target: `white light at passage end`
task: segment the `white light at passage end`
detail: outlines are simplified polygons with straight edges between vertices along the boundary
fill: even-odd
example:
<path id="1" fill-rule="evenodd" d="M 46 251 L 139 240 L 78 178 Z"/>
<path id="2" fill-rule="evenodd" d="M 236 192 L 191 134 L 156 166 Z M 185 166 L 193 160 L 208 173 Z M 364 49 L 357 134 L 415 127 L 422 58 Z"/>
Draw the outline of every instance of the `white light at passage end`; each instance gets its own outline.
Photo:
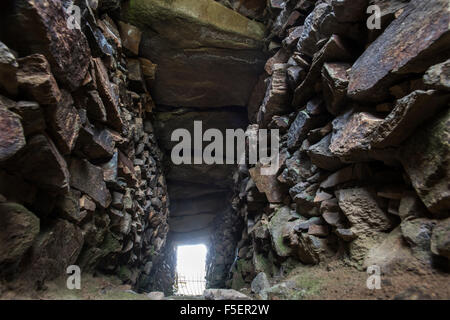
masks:
<path id="1" fill-rule="evenodd" d="M 178 286 L 178 294 L 191 295 L 197 295 L 202 294 L 205 287 L 204 279 L 206 274 L 206 261 L 207 247 L 202 244 L 198 245 L 185 245 L 177 247 L 177 264 Z"/>

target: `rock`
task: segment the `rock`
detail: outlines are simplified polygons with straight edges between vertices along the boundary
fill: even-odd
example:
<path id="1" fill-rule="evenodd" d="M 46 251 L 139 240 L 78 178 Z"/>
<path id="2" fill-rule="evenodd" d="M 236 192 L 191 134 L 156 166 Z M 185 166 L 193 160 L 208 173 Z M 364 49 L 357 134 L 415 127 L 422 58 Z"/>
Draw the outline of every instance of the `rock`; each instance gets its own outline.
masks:
<path id="1" fill-rule="evenodd" d="M 100 129 L 95 127 L 91 125 L 86 125 L 85 127 L 81 128 L 76 148 L 82 152 L 88 159 L 92 160 L 105 159 L 109 159 L 113 156 L 114 152 L 115 143 L 113 139 L 112 135 L 109 130 L 105 129 Z"/>
<path id="2" fill-rule="evenodd" d="M 264 34 L 264 26 L 241 15 L 211 0 L 185 0 L 174 2 L 168 2 L 164 0 L 156 0 L 149 2 L 145 0 L 137 0 L 124 5 L 121 16 L 145 32 L 140 47 L 140 55 L 158 65 L 155 82 L 151 89 L 151 94 L 156 104 L 187 107 L 203 107 L 246 106 L 266 60 L 261 50 Z"/>
<path id="3" fill-rule="evenodd" d="M 266 128 L 269 123 L 275 115 L 282 115 L 290 112 L 288 105 L 288 87 L 286 79 L 286 64 L 278 64 L 278 63 L 273 66 L 273 74 L 268 86 L 265 96 L 259 111 L 258 118 L 258 123 L 260 126 L 260 128 Z"/>
<path id="4" fill-rule="evenodd" d="M 7 202 L 2 202 L 0 205 L 0 255 L 0 264 L 3 265 L 18 262 L 29 248 L 38 234 L 40 229 L 39 219 L 35 215 L 20 204 Z"/>
<path id="5" fill-rule="evenodd" d="M 57 220 L 53 225 L 39 234 L 31 249 L 30 258 L 30 263 L 24 277 L 34 282 L 40 287 L 45 281 L 54 279 L 59 276 L 66 273 L 67 267 L 75 263 L 81 251 L 84 241 L 83 235 L 81 229 L 67 221 L 63 220 Z"/>
<path id="6" fill-rule="evenodd" d="M 17 18 L 16 27 L 11 34 L 11 41 L 17 48 L 21 56 L 26 55 L 30 49 L 35 53 L 42 53 L 48 60 L 51 66 L 53 72 L 58 80 L 71 91 L 73 91 L 80 86 L 85 77 L 89 64 L 90 52 L 87 41 L 83 33 L 79 30 L 75 28 L 69 29 L 68 16 L 62 2 L 57 0 L 49 0 L 45 2 L 38 2 L 30 0 L 14 1 L 14 17 Z"/>
<path id="7" fill-rule="evenodd" d="M 12 111 L 21 117 L 21 121 L 25 136 L 30 136 L 39 133 L 43 133 L 46 128 L 46 124 L 43 111 L 40 107 L 38 103 L 34 102 L 26 101 L 18 101 L 11 109 Z"/>
<path id="8" fill-rule="evenodd" d="M 324 189 L 328 189 L 339 185 L 346 182 L 354 180 L 363 180 L 369 178 L 371 174 L 368 167 L 364 164 L 359 163 L 352 166 L 345 167 L 327 177 L 320 185 L 320 188 Z"/>
<path id="9" fill-rule="evenodd" d="M 312 217 L 305 221 L 301 220 L 297 220 L 297 222 L 294 227 L 294 230 L 300 232 L 304 231 L 308 231 L 310 226 L 313 225 L 319 225 L 323 224 L 323 220 L 319 217 Z"/>
<path id="10" fill-rule="evenodd" d="M 437 90 L 443 90 L 450 91 L 450 58 L 449 60 L 431 67 L 427 70 L 423 78 L 425 84 Z"/>
<path id="11" fill-rule="evenodd" d="M 403 220 L 400 226 L 402 234 L 404 238 L 410 246 L 414 256 L 420 260 L 426 263 L 431 263 L 432 261 L 430 245 L 431 241 L 432 231 L 437 221 L 430 220 L 425 218 L 412 218 L 414 217 Z"/>
<path id="12" fill-rule="evenodd" d="M 308 234 L 313 236 L 320 237 L 327 237 L 329 233 L 329 229 L 328 226 L 324 225 L 311 225 L 308 230 Z"/>
<path id="13" fill-rule="evenodd" d="M 399 208 L 398 210 L 400 218 L 403 220 L 409 217 L 414 217 L 418 218 L 423 217 L 427 215 L 427 210 L 425 206 L 414 191 L 408 191 L 404 192 L 400 201 Z"/>
<path id="14" fill-rule="evenodd" d="M 103 171 L 98 167 L 91 164 L 86 160 L 72 159 L 70 166 L 71 179 L 70 183 L 72 187 L 81 191 L 87 194 L 103 208 L 108 207 L 111 201 L 111 196 L 109 192 L 103 179 Z"/>
<path id="15" fill-rule="evenodd" d="M 101 122 L 107 122 L 107 115 L 105 107 L 102 100 L 98 92 L 99 91 L 93 90 L 86 93 L 86 106 L 87 114 L 90 120 L 97 120 Z"/>
<path id="16" fill-rule="evenodd" d="M 165 296 L 163 292 L 153 291 L 155 292 L 151 292 L 147 294 L 147 297 L 151 300 L 162 300 L 166 297 Z"/>
<path id="17" fill-rule="evenodd" d="M 141 41 L 142 36 L 142 32 L 135 26 L 121 21 L 119 21 L 118 26 L 119 26 L 120 34 L 121 41 L 126 54 L 132 56 L 139 56 L 139 49 Z"/>
<path id="18" fill-rule="evenodd" d="M 69 92 L 62 90 L 61 99 L 58 104 L 47 107 L 46 111 L 50 125 L 50 130 L 57 146 L 63 155 L 70 154 L 74 147 L 78 136 L 81 124 L 80 118 L 77 110 L 73 104 L 73 100 Z"/>
<path id="19" fill-rule="evenodd" d="M 260 295 L 263 300 L 267 299 L 267 298 L 264 294 L 264 290 L 269 288 L 270 287 L 270 283 L 267 276 L 265 272 L 260 272 L 253 280 L 251 284 L 251 289 L 253 293 Z"/>
<path id="20" fill-rule="evenodd" d="M 1 91 L 9 95 L 13 96 L 17 95 L 18 91 L 18 87 L 17 78 L 16 74 L 18 69 L 18 64 L 14 55 L 8 47 L 4 43 L 0 41 L 0 91 Z"/>
<path id="21" fill-rule="evenodd" d="M 370 234 L 374 232 L 385 231 L 393 227 L 393 222 L 379 206 L 376 198 L 371 190 L 364 188 L 354 188 L 352 189 L 342 189 L 338 191 L 337 190 L 339 205 L 341 209 L 352 225 L 351 230 L 357 235 Z"/>
<path id="22" fill-rule="evenodd" d="M 432 117 L 443 108 L 447 106 L 450 99 L 450 95 L 440 94 L 433 90 L 425 91 L 418 90 L 399 100 L 392 111 L 384 120 L 372 133 L 369 137 L 371 148 L 385 148 L 391 146 L 398 146 L 412 134 L 417 128 L 421 124 Z"/>
<path id="23" fill-rule="evenodd" d="M 17 73 L 17 78 L 20 91 L 22 91 L 31 99 L 36 101 L 42 105 L 46 105 L 57 104 L 61 99 L 61 93 L 55 79 L 52 74 L 47 60 L 43 54 L 34 54 L 32 55 L 18 59 L 19 65 L 19 69 Z"/>
<path id="24" fill-rule="evenodd" d="M 446 11 L 449 3 L 445 0 L 437 0 L 425 2 L 418 0 L 412 0 L 401 15 L 393 22 L 389 26 L 380 37 L 375 40 L 355 63 L 351 70 L 348 91 L 349 97 L 361 101 L 381 102 L 389 96 L 388 89 L 394 82 L 409 73 L 420 73 L 426 71 L 428 67 L 447 58 L 447 53 L 449 49 L 449 17 Z"/>
<path id="25" fill-rule="evenodd" d="M 86 217 L 87 213 L 86 211 L 80 211 L 80 202 L 81 192 L 73 189 L 70 192 L 62 196 L 59 196 L 56 202 L 55 208 L 57 212 L 60 217 L 75 223 L 79 223 Z"/>
<path id="26" fill-rule="evenodd" d="M 357 238 L 357 235 L 353 233 L 353 231 L 349 229 L 341 228 L 337 228 L 335 231 L 336 235 L 343 240 L 347 242 L 350 242 Z"/>
<path id="27" fill-rule="evenodd" d="M 331 226 L 339 228 L 343 226 L 344 222 L 344 220 L 341 213 L 338 211 L 324 211 L 322 215 L 323 219 Z"/>
<path id="28" fill-rule="evenodd" d="M 347 63 L 325 63 L 322 70 L 322 76 L 324 95 L 328 111 L 333 115 L 337 115 L 341 113 L 342 109 L 345 105 L 347 98 L 348 77 L 347 70 L 351 68 L 351 65 Z"/>
<path id="29" fill-rule="evenodd" d="M 363 21 L 365 17 L 367 7 L 369 6 L 369 0 L 335 0 L 331 1 L 334 14 L 339 22 L 356 22 Z"/>
<path id="30" fill-rule="evenodd" d="M 143 72 L 142 72 L 140 60 L 136 59 L 127 59 L 128 75 L 128 79 L 129 83 L 128 87 L 133 91 L 139 93 L 145 93 L 147 90 L 145 84 Z"/>
<path id="31" fill-rule="evenodd" d="M 288 132 L 288 138 L 287 145 L 289 149 L 294 149 L 299 147 L 307 136 L 308 132 L 313 129 L 318 127 L 324 124 L 326 118 L 322 115 L 313 115 L 307 110 L 301 110 L 297 115 L 294 121 L 291 125 Z M 309 102 L 308 104 L 314 105 L 317 104 L 322 104 L 322 101 L 317 99 Z"/>
<path id="32" fill-rule="evenodd" d="M 320 91 L 321 81 L 321 73 L 324 63 L 338 61 L 345 62 L 352 61 L 352 53 L 348 50 L 351 46 L 338 35 L 332 35 L 322 48 L 314 56 L 308 74 L 304 80 L 295 90 L 292 102 L 292 106 L 297 107 L 302 105 L 313 97 L 317 93 Z"/>
<path id="33" fill-rule="evenodd" d="M 92 56 L 93 57 L 113 56 L 114 50 L 107 40 L 99 27 L 92 25 L 88 22 L 83 26 L 84 33 L 87 38 L 91 50 Z"/>
<path id="34" fill-rule="evenodd" d="M 291 225 L 288 223 L 291 218 L 291 214 L 288 207 L 282 207 L 276 211 L 274 215 L 271 219 L 269 223 L 269 230 L 271 237 L 272 245 L 276 253 L 280 257 L 287 257 L 291 256 L 293 252 L 291 248 L 284 241 L 283 233 L 284 234 L 283 228 L 288 227 L 285 225 Z"/>
<path id="35" fill-rule="evenodd" d="M 259 191 L 266 194 L 267 200 L 271 203 L 282 203 L 284 196 L 285 188 L 277 179 L 277 174 L 271 175 L 264 175 L 261 170 L 266 166 L 259 164 L 253 168 L 249 170 L 251 178 L 255 183 Z"/>
<path id="36" fill-rule="evenodd" d="M 320 185 L 316 184 L 309 185 L 309 183 L 300 183 L 289 189 L 289 193 L 291 197 L 296 204 L 296 208 L 297 212 L 303 215 L 308 216 L 319 216 L 319 203 L 314 202 L 315 196 Z"/>
<path id="37" fill-rule="evenodd" d="M 297 66 L 292 66 L 287 69 L 287 77 L 288 83 L 290 88 L 296 88 L 305 78 L 307 74 L 305 69 L 303 67 Z"/>
<path id="38" fill-rule="evenodd" d="M 431 249 L 432 253 L 445 257 L 450 260 L 450 218 L 439 221 L 434 227 L 431 239 Z"/>
<path id="39" fill-rule="evenodd" d="M 315 236 L 304 233 L 292 233 L 291 231 L 288 241 L 289 245 L 292 249 L 293 254 L 304 264 L 317 264 L 327 256 L 328 256 L 330 252 L 327 243 L 327 239 L 321 239 Z M 315 228 L 321 228 L 320 226 L 318 227 L 312 227 Z"/>
<path id="40" fill-rule="evenodd" d="M 308 156 L 311 158 L 311 162 L 318 167 L 323 169 L 333 171 L 338 169 L 343 166 L 342 162 L 336 157 L 332 154 L 329 148 L 331 141 L 332 136 L 330 133 L 318 142 L 310 147 L 307 152 Z"/>
<path id="41" fill-rule="evenodd" d="M 66 162 L 53 143 L 46 135 L 35 135 L 29 139 L 25 148 L 12 159 L 14 162 L 8 165 L 11 170 L 16 170 L 27 180 L 37 184 L 41 188 L 59 193 L 63 193 L 67 191 L 69 186 L 69 174 Z"/>
<path id="42" fill-rule="evenodd" d="M 406 172 L 411 180 L 413 186 L 422 201 L 431 212 L 437 216 L 448 216 L 450 205 L 450 190 L 448 184 L 450 173 L 450 145 L 449 141 L 450 129 L 450 110 L 448 109 L 441 113 L 434 119 L 423 126 L 419 131 L 409 138 L 401 150 L 401 160 Z"/>
<path id="43" fill-rule="evenodd" d="M 412 270 L 418 270 L 419 264 L 417 260 L 412 255 L 410 250 L 404 241 L 401 234 L 400 227 L 397 227 L 379 245 L 375 246 L 368 251 L 363 263 L 363 268 L 365 269 L 370 266 L 375 265 L 379 267 L 382 274 L 385 275 L 389 275 L 397 271 L 403 273 L 405 269 Z"/>
<path id="44" fill-rule="evenodd" d="M 123 128 L 123 120 L 122 120 L 117 97 L 116 97 L 109 79 L 107 70 L 103 63 L 98 57 L 93 60 L 95 70 L 97 87 L 101 98 L 102 98 L 106 111 L 107 119 L 107 123 L 113 128 L 121 132 Z"/>
<path id="45" fill-rule="evenodd" d="M 304 26 L 298 26 L 290 30 L 288 35 L 283 41 L 283 45 L 285 48 L 290 50 L 296 47 L 299 39 L 303 32 L 304 28 Z"/>
<path id="46" fill-rule="evenodd" d="M 20 117 L 16 114 L 8 110 L 8 106 L 14 106 L 14 102 L 0 96 L 0 162 L 4 161 L 12 157 L 25 146 L 26 141 L 25 140 L 23 128 L 21 124 Z M 7 106 L 3 105 L 6 104 Z"/>
<path id="47" fill-rule="evenodd" d="M 351 114 L 347 113 L 346 115 L 336 118 L 333 122 L 333 134 L 331 138 L 331 142 L 329 148 L 332 154 L 338 157 L 345 162 L 354 162 L 363 160 L 368 157 L 367 153 L 369 148 L 370 142 L 369 136 L 383 123 L 383 119 L 367 112 L 358 112 Z M 341 128 L 339 123 L 343 118 L 347 118 Z"/>
<path id="48" fill-rule="evenodd" d="M 251 300 L 249 297 L 242 293 L 238 291 L 231 289 L 206 289 L 203 294 L 203 297 L 207 300 Z"/>

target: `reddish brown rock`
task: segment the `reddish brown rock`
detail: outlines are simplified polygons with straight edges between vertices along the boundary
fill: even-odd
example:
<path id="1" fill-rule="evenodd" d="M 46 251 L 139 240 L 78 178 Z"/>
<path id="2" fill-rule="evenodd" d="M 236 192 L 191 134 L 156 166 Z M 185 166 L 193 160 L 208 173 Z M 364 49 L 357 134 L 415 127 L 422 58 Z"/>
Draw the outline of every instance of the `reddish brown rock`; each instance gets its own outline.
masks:
<path id="1" fill-rule="evenodd" d="M 283 186 L 277 179 L 277 175 L 265 175 L 261 174 L 261 165 L 257 165 L 256 167 L 250 169 L 250 175 L 255 183 L 259 191 L 266 194 L 267 198 L 270 203 L 281 203 L 284 198 L 284 194 L 285 190 Z"/>
<path id="2" fill-rule="evenodd" d="M 347 95 L 348 77 L 347 70 L 351 68 L 351 65 L 346 63 L 325 63 L 322 70 L 322 76 L 323 84 L 324 96 L 327 106 L 328 111 L 334 115 L 338 115 L 345 106 Z"/>
<path id="3" fill-rule="evenodd" d="M 35 135 L 29 139 L 26 146 L 17 156 L 13 158 L 14 162 L 9 165 L 12 170 L 17 170 L 27 180 L 37 184 L 40 188 L 63 193 L 68 191 L 69 183 L 69 174 L 66 162 L 50 139 L 45 135 Z"/>
<path id="4" fill-rule="evenodd" d="M 127 59 L 128 75 L 129 86 L 128 86 L 130 90 L 139 93 L 144 93 L 147 91 L 144 79 L 143 71 L 142 70 L 140 60 L 136 59 Z"/>
<path id="5" fill-rule="evenodd" d="M 47 60 L 43 54 L 34 54 L 18 60 L 19 64 L 19 69 L 17 73 L 17 77 L 20 90 L 26 94 L 29 98 L 38 102 L 39 104 L 44 105 L 57 104 L 61 98 L 61 93 L 55 79 L 52 74 Z"/>
<path id="6" fill-rule="evenodd" d="M 389 96 L 388 88 L 397 80 L 407 74 L 424 72 L 430 66 L 447 58 L 450 47 L 450 30 L 449 25 L 450 17 L 448 13 L 448 0 L 423 1 L 419 0 L 412 0 L 405 10 L 384 32 L 381 36 L 377 38 L 354 64 L 350 73 L 348 93 L 351 98 L 363 101 L 369 101 L 379 102 Z"/>
<path id="7" fill-rule="evenodd" d="M 142 33 L 137 27 L 127 23 L 120 21 L 119 20 L 120 39 L 121 37 L 123 47 L 128 55 L 133 56 L 139 56 L 139 48 L 141 40 Z"/>
<path id="8" fill-rule="evenodd" d="M 86 39 L 81 30 L 74 28 L 70 30 L 68 20 L 69 16 L 62 2 L 58 0 L 37 1 L 29 0 L 19 0 L 14 2 L 15 12 L 18 22 L 13 33 L 16 39 L 11 39 L 17 47 L 19 52 L 24 55 L 31 53 L 41 53 L 48 59 L 55 77 L 65 86 L 71 91 L 79 87 L 84 79 L 89 65 L 90 53 L 89 47 Z"/>
<path id="9" fill-rule="evenodd" d="M 16 104 L 14 102 L 1 96 L 0 97 L 0 162 L 1 162 L 10 158 L 25 146 L 25 141 L 24 132 L 21 124 L 20 117 L 16 114 L 8 110 L 6 105 L 13 106 Z"/>
<path id="10" fill-rule="evenodd" d="M 122 121 L 119 107 L 117 98 L 115 95 L 110 82 L 109 79 L 107 70 L 102 61 L 98 58 L 94 59 L 93 58 L 98 90 L 100 95 L 102 99 L 106 110 L 107 116 L 107 123 L 113 128 L 121 132 L 123 128 L 123 121 Z"/>
<path id="11" fill-rule="evenodd" d="M 99 167 L 92 165 L 89 161 L 85 160 L 72 159 L 70 166 L 71 179 L 70 183 L 72 187 L 83 192 L 87 194 L 102 207 L 104 208 L 108 207 L 111 201 L 111 195 L 106 186 L 103 176 L 103 171 Z"/>
<path id="12" fill-rule="evenodd" d="M 46 128 L 46 124 L 43 111 L 39 104 L 35 102 L 25 101 L 19 101 L 13 106 L 12 110 L 21 117 L 21 120 L 24 131 L 25 136 L 29 136 L 38 133 L 42 133 Z"/>
<path id="13" fill-rule="evenodd" d="M 78 112 L 74 106 L 72 96 L 65 90 L 61 90 L 62 96 L 60 102 L 56 105 L 48 106 L 46 111 L 50 126 L 50 130 L 57 146 L 63 155 L 70 154 L 74 147 L 78 136 L 81 123 Z"/>
<path id="14" fill-rule="evenodd" d="M 329 227 L 325 225 L 318 225 L 314 224 L 310 226 L 309 225 L 308 234 L 310 235 L 320 237 L 327 237 L 329 233 Z"/>
<path id="15" fill-rule="evenodd" d="M 113 156 L 115 143 L 113 139 L 112 134 L 106 129 L 99 129 L 89 124 L 81 128 L 76 148 L 86 157 L 91 160 L 96 160 L 109 159 Z"/>
<path id="16" fill-rule="evenodd" d="M 87 98 L 86 105 L 87 114 L 89 118 L 93 120 L 97 120 L 101 122 L 106 122 L 107 120 L 107 116 L 105 107 L 102 100 L 99 95 L 98 91 L 94 90 L 87 92 L 86 97 Z"/>

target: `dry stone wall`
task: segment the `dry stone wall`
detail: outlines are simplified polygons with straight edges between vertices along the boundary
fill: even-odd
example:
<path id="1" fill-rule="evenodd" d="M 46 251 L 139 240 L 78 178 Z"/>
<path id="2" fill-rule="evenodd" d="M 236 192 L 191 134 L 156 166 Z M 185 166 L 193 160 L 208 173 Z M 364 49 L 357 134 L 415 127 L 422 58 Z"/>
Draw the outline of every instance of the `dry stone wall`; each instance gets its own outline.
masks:
<path id="1" fill-rule="evenodd" d="M 95 1 L 79 0 L 74 2 L 81 10 L 81 29 L 72 28 L 68 9 L 73 1 L 20 1 L 1 1 L 0 53 L 0 267 L 2 279 L 30 281 L 35 287 L 41 287 L 45 282 L 65 273 L 68 265 L 78 264 L 83 272 L 104 272 L 116 275 L 139 290 L 150 291 L 152 283 L 148 278 L 159 269 L 164 257 L 168 224 L 169 201 L 162 166 L 163 155 L 159 149 L 151 122 L 153 102 L 147 89 L 152 83 L 156 66 L 149 60 L 138 58 L 136 48 L 141 40 L 139 30 L 116 19 L 121 1 Z M 173 277 L 173 268 L 166 273 Z"/>
<path id="2" fill-rule="evenodd" d="M 268 4 L 269 17 L 266 46 L 271 55 L 248 106 L 250 127 L 276 129 L 281 133 L 280 167 L 274 176 L 261 176 L 261 165 L 240 167 L 236 198 L 237 208 L 246 225 L 238 246 L 231 287 L 239 289 L 250 284 L 257 274 L 263 272 L 270 277 L 283 276 L 295 266 L 324 264 L 337 259 L 362 271 L 370 265 L 379 265 L 383 273 L 431 268 L 448 271 L 449 221 L 449 155 L 449 59 L 450 40 L 448 1 L 319 0 L 281 1 L 270 0 Z M 381 10 L 380 29 L 369 30 L 366 24 L 369 15 L 365 13 L 368 5 L 378 5 Z"/>

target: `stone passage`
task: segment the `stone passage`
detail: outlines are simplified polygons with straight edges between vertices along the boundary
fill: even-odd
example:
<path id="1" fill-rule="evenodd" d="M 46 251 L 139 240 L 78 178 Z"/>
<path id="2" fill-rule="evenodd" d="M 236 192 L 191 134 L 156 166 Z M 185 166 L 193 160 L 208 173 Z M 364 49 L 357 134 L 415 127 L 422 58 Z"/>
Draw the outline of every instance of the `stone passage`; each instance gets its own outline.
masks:
<path id="1" fill-rule="evenodd" d="M 203 244 L 207 246 L 205 299 L 399 298 L 449 298 L 450 220 L 450 59 L 450 20 L 448 0 L 63 0 L 5 0 L 0 3 L 0 297 L 50 297 L 69 265 L 79 265 L 85 280 L 93 284 L 100 279 L 117 279 L 121 293 L 153 293 L 135 298 L 159 299 L 175 294 L 177 245 Z M 280 166 L 274 175 L 262 175 L 263 164 L 173 164 L 170 153 L 178 141 L 170 141 L 173 130 L 186 129 L 194 138 L 194 121 L 202 121 L 203 132 L 208 129 L 278 129 L 280 133 Z M 367 268 L 380 267 L 383 280 L 380 291 L 366 290 Z M 367 28 L 367 7 L 375 4 L 381 11 L 378 29 Z"/>

